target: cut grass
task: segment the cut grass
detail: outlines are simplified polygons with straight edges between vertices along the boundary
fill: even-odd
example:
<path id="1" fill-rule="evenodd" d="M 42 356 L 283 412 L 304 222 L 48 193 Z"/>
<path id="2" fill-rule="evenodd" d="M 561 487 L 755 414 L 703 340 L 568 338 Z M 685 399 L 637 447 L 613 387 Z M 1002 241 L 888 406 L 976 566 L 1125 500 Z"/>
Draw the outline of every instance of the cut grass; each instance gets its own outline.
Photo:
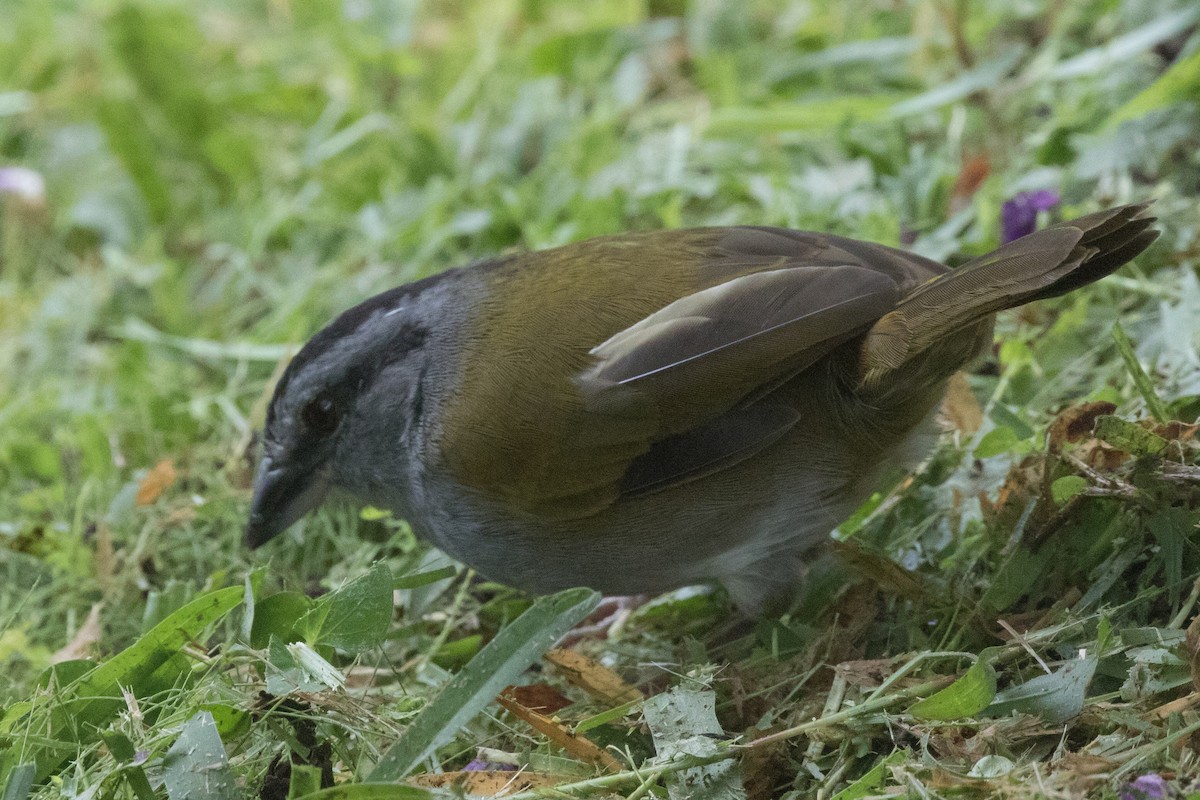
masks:
<path id="1" fill-rule="evenodd" d="M 235 796 L 296 797 L 335 780 L 371 797 L 370 779 L 459 770 L 474 760 L 525 770 L 572 797 L 643 796 L 682 786 L 717 761 L 737 761 L 748 797 L 1116 796 L 1136 777 L 1154 773 L 1182 791 L 1200 777 L 1195 758 L 1199 470 L 1192 426 L 1200 415 L 1199 132 L 1193 76 L 1198 42 L 1189 3 L 912 3 L 611 3 L 146 3 L 82 0 L 54 5 L 12 0 L 0 26 L 0 167 L 25 166 L 45 177 L 45 199 L 0 193 L 0 677 L 0 786 L 8 797 L 187 797 L 195 766 Z M 477 257 L 624 230 L 738 222 L 812 228 L 913 247 L 956 263 L 996 245 L 1001 203 L 1016 192 L 1047 187 L 1063 194 L 1062 216 L 1154 196 L 1163 239 L 1113 280 L 1001 319 L 998 350 L 968 380 L 979 430 L 954 429 L 921 472 L 881 494 L 838 530 L 835 552 L 815 559 L 796 607 L 738 640 L 713 634 L 729 620 L 720 592 L 675 593 L 646 606 L 605 639 L 578 647 L 650 695 L 699 720 L 711 699 L 719 729 L 700 756 L 650 760 L 689 745 L 640 711 L 570 685 L 554 666 L 522 671 L 548 636 L 585 606 L 583 595 L 537 602 L 448 566 L 387 514 L 334 506 L 254 555 L 240 547 L 256 441 L 269 386 L 292 349 L 338 311 L 376 291 Z M 609 752 L 623 767 L 607 774 L 486 701 L 497 647 L 518 651 L 501 673 L 569 703 L 546 715 Z M 1095 436 L 1052 421 L 1062 408 L 1086 402 L 1069 420 L 1103 420 Z M 99 635 L 84 621 L 99 602 Z"/>

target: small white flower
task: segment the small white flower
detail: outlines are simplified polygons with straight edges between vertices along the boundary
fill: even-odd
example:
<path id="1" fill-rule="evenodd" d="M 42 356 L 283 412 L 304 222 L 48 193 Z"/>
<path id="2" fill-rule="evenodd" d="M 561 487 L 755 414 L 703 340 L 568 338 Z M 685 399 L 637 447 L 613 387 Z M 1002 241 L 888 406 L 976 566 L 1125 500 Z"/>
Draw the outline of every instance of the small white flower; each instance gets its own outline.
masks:
<path id="1" fill-rule="evenodd" d="M 11 195 L 30 205 L 35 205 L 39 206 L 45 204 L 45 180 L 39 172 L 25 167 L 12 166 L 10 167 L 0 167 L 0 195 Z"/>

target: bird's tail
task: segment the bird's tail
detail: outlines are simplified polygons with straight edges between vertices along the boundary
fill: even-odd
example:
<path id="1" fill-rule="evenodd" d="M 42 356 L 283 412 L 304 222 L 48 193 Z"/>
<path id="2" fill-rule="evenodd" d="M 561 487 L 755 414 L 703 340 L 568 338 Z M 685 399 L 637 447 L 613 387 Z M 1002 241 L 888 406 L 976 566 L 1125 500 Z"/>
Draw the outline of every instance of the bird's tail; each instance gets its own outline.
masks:
<path id="1" fill-rule="evenodd" d="M 944 377 L 960 367 L 974 354 L 981 331 L 990 336 L 990 316 L 996 312 L 1045 298 L 1057 296 L 1103 278 L 1142 252 L 1160 233 L 1151 227 L 1156 219 L 1146 215 L 1150 202 L 1112 208 L 1052 226 L 1007 244 L 917 288 L 871 328 L 866 335 L 859 360 L 860 387 L 869 389 L 887 382 L 888 376 L 915 361 L 930 362 L 934 345 L 945 342 L 948 346 L 943 361 L 960 363 L 929 364 Z M 955 343 L 955 335 L 964 341 Z"/>

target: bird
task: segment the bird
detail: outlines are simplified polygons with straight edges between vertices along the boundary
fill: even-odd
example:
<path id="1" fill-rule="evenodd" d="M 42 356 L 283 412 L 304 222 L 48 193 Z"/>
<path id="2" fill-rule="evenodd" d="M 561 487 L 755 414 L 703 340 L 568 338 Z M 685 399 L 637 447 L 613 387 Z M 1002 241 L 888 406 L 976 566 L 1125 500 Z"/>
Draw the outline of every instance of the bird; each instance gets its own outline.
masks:
<path id="1" fill-rule="evenodd" d="M 268 408 L 244 541 L 252 549 L 268 541 L 336 494 L 404 517 L 417 535 L 492 580 L 538 594 L 584 585 L 609 595 L 645 595 L 713 581 L 723 585 L 737 608 L 752 616 L 788 597 L 830 532 L 869 498 L 888 469 L 915 469 L 937 443 L 937 413 L 951 376 L 991 347 L 996 312 L 1065 293 L 1101 279 L 1138 255 L 1158 236 L 1146 202 L 1116 207 L 1049 226 L 954 268 L 904 250 L 825 233 L 756 226 L 692 228 L 620 234 L 483 260 L 384 291 L 341 313 L 302 347 L 281 374 Z"/>

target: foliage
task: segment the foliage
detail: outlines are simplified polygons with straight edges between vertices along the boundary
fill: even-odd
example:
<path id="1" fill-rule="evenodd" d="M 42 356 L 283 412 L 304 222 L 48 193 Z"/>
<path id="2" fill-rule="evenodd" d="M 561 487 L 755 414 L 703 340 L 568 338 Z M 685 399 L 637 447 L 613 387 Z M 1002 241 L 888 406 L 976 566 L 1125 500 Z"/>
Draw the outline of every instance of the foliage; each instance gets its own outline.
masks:
<path id="1" fill-rule="evenodd" d="M 576 797 L 689 791 L 701 781 L 728 796 L 1130 796 L 1165 779 L 1173 791 L 1197 786 L 1200 560 L 1196 426 L 1200 411 L 1200 11 L 1188 0 L 810 2 L 639 0 L 613 2 L 366 0 L 249 3 L 129 0 L 9 0 L 0 7 L 0 511 L 0 797 L 401 796 L 378 782 L 422 772 L 412 796 L 510 783 L 519 765 L 526 798 L 551 784 Z M 256 442 L 271 384 L 294 347 L 335 313 L 378 290 L 501 250 L 544 247 L 619 230 L 739 223 L 811 228 L 901 245 L 956 264 L 999 243 L 1003 204 L 1027 191 L 1062 199 L 1041 221 L 1153 196 L 1165 235 L 1139 262 L 1096 286 L 1001 319 L 996 350 L 947 401 L 952 431 L 920 473 L 879 494 L 836 532 L 832 553 L 815 561 L 795 607 L 738 638 L 718 592 L 680 592 L 651 602 L 604 638 L 578 644 L 584 666 L 525 669 L 595 602 L 586 591 L 534 601 L 457 569 L 384 512 L 333 507 L 254 555 L 240 547 Z M 697 719 L 706 736 L 690 738 L 672 719 Z"/>

